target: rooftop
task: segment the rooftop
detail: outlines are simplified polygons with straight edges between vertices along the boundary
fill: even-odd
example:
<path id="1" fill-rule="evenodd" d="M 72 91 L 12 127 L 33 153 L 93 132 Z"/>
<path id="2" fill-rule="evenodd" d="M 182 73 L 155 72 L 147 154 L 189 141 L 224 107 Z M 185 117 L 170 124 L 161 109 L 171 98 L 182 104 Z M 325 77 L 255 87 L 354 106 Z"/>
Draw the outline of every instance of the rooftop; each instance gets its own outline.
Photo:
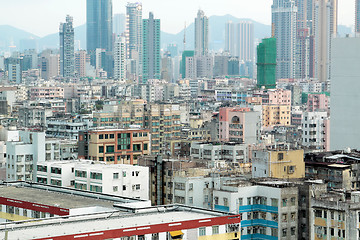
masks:
<path id="1" fill-rule="evenodd" d="M 207 210 L 194 207 L 189 207 L 182 205 L 168 205 L 164 206 L 151 207 L 134 210 L 130 208 L 125 208 L 116 212 L 101 213 L 78 216 L 71 216 L 43 219 L 40 221 L 34 222 L 33 220 L 20 222 L 6 223 L 0 224 L 0 232 L 4 229 L 9 230 L 8 235 L 9 239 L 30 239 L 49 238 L 57 236 L 66 235 L 72 238 L 101 235 L 98 239 L 104 239 L 110 231 L 113 237 L 124 235 L 133 235 L 145 230 L 150 233 L 153 232 L 159 232 L 159 227 L 165 231 L 173 231 L 183 229 L 197 228 L 197 225 L 220 225 L 230 223 L 236 223 L 240 222 L 239 216 L 216 211 Z"/>
<path id="2" fill-rule="evenodd" d="M 91 207 L 100 207 L 113 209 L 113 204 L 122 204 L 146 201 L 144 200 L 122 197 L 111 195 L 78 190 L 70 188 L 60 187 L 40 184 L 23 182 L 13 182 L 0 184 L 0 198 L 4 198 L 22 201 L 60 208 L 71 209 Z"/>

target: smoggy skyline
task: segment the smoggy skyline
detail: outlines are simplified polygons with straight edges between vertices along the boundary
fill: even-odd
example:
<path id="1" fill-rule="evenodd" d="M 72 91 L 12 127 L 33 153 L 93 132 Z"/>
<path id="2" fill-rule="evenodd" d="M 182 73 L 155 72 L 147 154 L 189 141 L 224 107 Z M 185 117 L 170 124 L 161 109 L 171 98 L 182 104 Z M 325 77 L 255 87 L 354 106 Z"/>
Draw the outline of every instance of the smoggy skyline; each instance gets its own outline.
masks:
<path id="1" fill-rule="evenodd" d="M 185 20 L 188 25 L 193 22 L 199 8 L 205 11 L 206 16 L 230 14 L 239 18 L 249 18 L 262 23 L 271 25 L 271 0 L 262 0 L 244 1 L 224 0 L 219 3 L 219 1 L 211 0 L 143 0 L 143 15 L 148 16 L 149 10 L 153 12 L 156 18 L 160 18 L 162 31 L 172 33 L 176 33 L 180 31 L 184 28 Z M 10 25 L 32 33 L 41 37 L 58 31 L 59 23 L 64 21 L 67 14 L 74 16 L 74 25 L 78 26 L 86 23 L 86 0 L 13 0 L 9 1 L 3 1 L 1 6 L 2 12 L 0 16 L 0 25 Z M 354 25 L 354 12 L 355 4 L 354 0 L 341 0 L 339 3 L 339 14 L 338 23 L 344 25 L 350 26 Z M 128 1 L 113 0 L 113 13 L 125 13 L 125 7 Z"/>

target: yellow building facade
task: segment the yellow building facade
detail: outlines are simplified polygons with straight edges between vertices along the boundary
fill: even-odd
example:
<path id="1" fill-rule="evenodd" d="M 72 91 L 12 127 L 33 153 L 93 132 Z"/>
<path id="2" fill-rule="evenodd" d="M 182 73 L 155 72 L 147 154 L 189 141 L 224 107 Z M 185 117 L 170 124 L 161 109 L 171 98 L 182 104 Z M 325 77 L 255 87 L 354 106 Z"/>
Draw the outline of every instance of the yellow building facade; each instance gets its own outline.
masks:
<path id="1" fill-rule="evenodd" d="M 296 178 L 301 178 L 305 177 L 304 150 L 286 150 L 282 151 L 268 151 L 269 157 L 269 162 L 270 176 L 268 177 L 277 178 L 287 179 Z"/>
<path id="2" fill-rule="evenodd" d="M 287 126 L 291 125 L 291 106 L 289 105 L 264 105 L 262 106 L 263 114 L 262 112 L 263 122 L 263 127 L 283 126 Z"/>

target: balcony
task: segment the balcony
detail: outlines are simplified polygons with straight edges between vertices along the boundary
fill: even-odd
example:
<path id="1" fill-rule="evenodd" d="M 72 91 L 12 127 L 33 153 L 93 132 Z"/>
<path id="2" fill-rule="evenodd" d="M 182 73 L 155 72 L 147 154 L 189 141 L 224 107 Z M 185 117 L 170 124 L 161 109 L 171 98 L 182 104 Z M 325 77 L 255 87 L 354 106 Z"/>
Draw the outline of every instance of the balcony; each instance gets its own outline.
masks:
<path id="1" fill-rule="evenodd" d="M 278 213 L 278 207 L 271 206 L 259 204 L 254 204 L 256 205 L 249 205 L 241 206 L 239 207 L 239 211 L 240 213 L 245 212 L 257 211 L 261 211 L 273 213 Z"/>
<path id="2" fill-rule="evenodd" d="M 241 223 L 241 227 L 261 226 L 264 227 L 278 228 L 278 222 L 262 219 L 253 219 L 251 220 L 242 220 Z"/>
<path id="3" fill-rule="evenodd" d="M 255 240 L 259 239 L 264 240 L 262 239 L 267 240 L 278 240 L 278 237 L 271 236 L 262 234 L 251 234 L 247 235 L 243 235 L 242 234 L 241 239 L 248 239 Z"/>
<path id="4" fill-rule="evenodd" d="M 215 210 L 225 212 L 229 212 L 229 207 L 224 206 L 220 205 L 215 205 Z"/>

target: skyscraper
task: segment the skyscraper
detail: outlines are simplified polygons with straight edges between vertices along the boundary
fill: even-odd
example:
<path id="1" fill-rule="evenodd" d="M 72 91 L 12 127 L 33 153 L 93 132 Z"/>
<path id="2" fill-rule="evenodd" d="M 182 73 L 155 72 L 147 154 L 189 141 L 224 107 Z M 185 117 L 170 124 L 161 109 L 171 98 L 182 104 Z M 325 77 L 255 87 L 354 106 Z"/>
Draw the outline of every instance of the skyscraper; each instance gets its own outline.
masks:
<path id="1" fill-rule="evenodd" d="M 161 57 L 160 54 L 160 19 L 154 19 L 153 13 L 149 12 L 149 19 L 143 19 L 143 39 L 142 62 L 142 77 L 143 75 L 142 82 L 146 84 L 148 79 L 160 79 L 160 73 L 161 75 L 160 66 Z"/>
<path id="2" fill-rule="evenodd" d="M 73 19 L 69 14 L 66 18 L 66 23 L 62 23 L 61 22 L 59 31 L 60 39 L 60 72 L 61 76 L 66 77 L 73 77 L 75 73 L 75 65 L 74 44 L 74 36 Z"/>
<path id="3" fill-rule="evenodd" d="M 237 56 L 236 50 L 235 37 L 235 33 L 234 26 L 236 24 L 231 21 L 230 21 L 225 24 L 225 51 L 229 53 L 230 53 L 231 56 Z"/>
<path id="4" fill-rule="evenodd" d="M 313 0 L 295 0 L 296 5 L 298 9 L 297 16 L 297 36 L 296 51 L 296 68 L 295 77 L 298 79 L 308 79 L 314 77 L 314 44 L 312 32 L 313 6 Z"/>
<path id="5" fill-rule="evenodd" d="M 225 51 L 229 52 L 233 57 L 239 57 L 239 60 L 246 62 L 254 60 L 254 30 L 253 23 L 249 21 L 240 21 L 239 23 L 235 23 L 231 22 L 226 23 L 226 34 L 225 36 L 226 40 L 226 44 Z"/>
<path id="6" fill-rule="evenodd" d="M 195 54 L 198 55 L 205 55 L 208 53 L 209 41 L 209 22 L 208 17 L 206 17 L 204 12 L 201 10 L 199 10 L 195 19 Z"/>
<path id="7" fill-rule="evenodd" d="M 294 0 L 273 0 L 272 11 L 272 24 L 274 36 L 276 39 L 277 62 L 276 71 L 276 78 L 278 79 L 295 78 L 295 71 L 296 57 L 295 52 L 296 48 L 297 14 L 297 8 Z"/>
<path id="8" fill-rule="evenodd" d="M 94 67 L 95 65 L 95 54 L 97 47 L 105 50 L 108 52 L 112 52 L 113 48 L 112 36 L 113 34 L 112 8 L 112 0 L 87 0 L 87 49 L 88 53 L 91 57 L 91 62 Z"/>
<path id="9" fill-rule="evenodd" d="M 355 0 L 355 33 L 360 33 L 360 0 Z"/>
<path id="10" fill-rule="evenodd" d="M 337 32 L 337 0 L 314 0 L 314 17 L 313 21 L 314 29 L 313 29 L 315 45 L 315 77 L 320 81 L 325 82 L 330 78 L 331 74 L 331 39 L 336 36 Z"/>
<path id="11" fill-rule="evenodd" d="M 119 80 L 125 80 L 126 78 L 126 44 L 125 37 L 118 36 L 115 41 L 114 46 L 114 79 Z"/>
<path id="12" fill-rule="evenodd" d="M 263 86 L 268 89 L 271 88 L 276 88 L 276 52 L 277 54 L 276 47 L 277 47 L 276 40 L 275 38 L 266 38 L 268 39 L 263 39 L 261 43 L 258 45 L 257 50 L 257 87 L 261 88 Z"/>
<path id="13" fill-rule="evenodd" d="M 132 59 L 136 56 L 133 55 L 139 54 L 140 50 L 141 50 L 142 38 L 142 4 L 140 3 L 128 3 L 126 9 L 126 32 L 125 32 L 127 48 L 127 56 L 131 59 Z"/>
<path id="14" fill-rule="evenodd" d="M 75 69 L 78 76 L 79 77 L 85 77 L 86 75 L 86 66 L 88 62 L 90 62 L 89 56 L 88 55 L 85 50 L 81 50 L 75 53 Z"/>

